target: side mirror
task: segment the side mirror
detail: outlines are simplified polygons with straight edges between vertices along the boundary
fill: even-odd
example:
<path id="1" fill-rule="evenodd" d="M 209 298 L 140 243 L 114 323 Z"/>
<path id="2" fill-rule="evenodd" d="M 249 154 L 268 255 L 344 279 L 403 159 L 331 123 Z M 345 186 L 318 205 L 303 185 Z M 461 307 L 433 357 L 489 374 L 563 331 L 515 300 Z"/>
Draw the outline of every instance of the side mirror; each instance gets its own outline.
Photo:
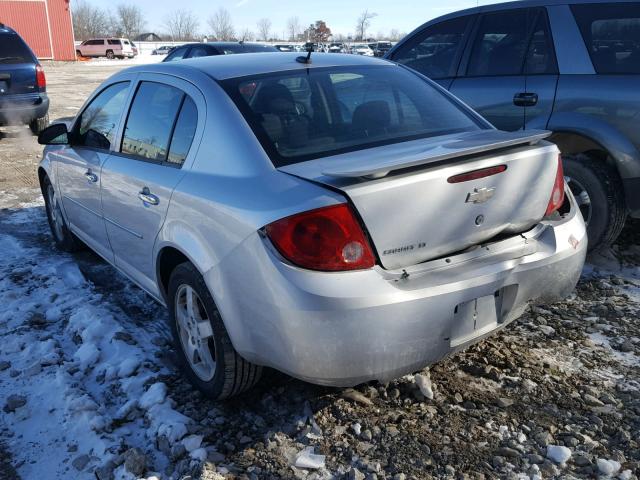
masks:
<path id="1" fill-rule="evenodd" d="M 51 125 L 42 131 L 38 136 L 38 143 L 44 145 L 65 145 L 69 143 L 69 133 L 66 124 L 62 123 L 56 123 Z"/>

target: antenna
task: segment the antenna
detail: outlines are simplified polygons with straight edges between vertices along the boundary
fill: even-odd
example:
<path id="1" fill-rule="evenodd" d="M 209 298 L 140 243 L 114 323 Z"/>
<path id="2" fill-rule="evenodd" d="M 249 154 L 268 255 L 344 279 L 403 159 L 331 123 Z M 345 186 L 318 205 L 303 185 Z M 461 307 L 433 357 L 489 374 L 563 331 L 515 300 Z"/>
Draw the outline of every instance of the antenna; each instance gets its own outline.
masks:
<path id="1" fill-rule="evenodd" d="M 313 51 L 313 44 L 311 44 L 308 49 L 308 53 L 306 57 L 304 56 L 300 56 L 296 58 L 296 61 L 300 63 L 306 64 L 310 64 L 312 63 L 311 58 L 311 54 Z"/>

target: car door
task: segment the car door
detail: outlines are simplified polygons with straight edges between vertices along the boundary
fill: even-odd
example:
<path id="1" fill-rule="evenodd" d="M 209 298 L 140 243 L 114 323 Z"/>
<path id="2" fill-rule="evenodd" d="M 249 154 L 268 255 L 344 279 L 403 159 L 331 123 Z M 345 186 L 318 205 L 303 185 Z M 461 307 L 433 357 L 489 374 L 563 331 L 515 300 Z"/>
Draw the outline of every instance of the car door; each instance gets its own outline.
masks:
<path id="1" fill-rule="evenodd" d="M 390 59 L 398 63 L 405 65 L 434 80 L 445 88 L 449 88 L 454 78 L 470 31 L 475 17 L 471 16 L 464 16 L 445 21 L 429 26 L 406 41 L 390 54 Z"/>
<path id="2" fill-rule="evenodd" d="M 535 15 L 525 63 L 526 87 L 525 85 L 526 94 L 530 99 L 529 103 L 525 108 L 525 129 L 530 122 L 535 121 L 536 125 L 542 125 L 546 126 L 553 110 L 559 75 L 553 40 L 546 7 L 534 9 Z"/>
<path id="3" fill-rule="evenodd" d="M 103 219 L 100 190 L 102 165 L 108 157 L 115 140 L 117 131 L 130 91 L 130 81 L 121 81 L 105 87 L 94 97 L 77 117 L 71 130 L 70 144 L 54 153 L 58 185 L 62 198 L 62 203 L 71 228 L 83 241 L 108 260 L 113 260 Z"/>
<path id="4" fill-rule="evenodd" d="M 452 83 L 450 91 L 475 109 L 497 128 L 510 131 L 522 129 L 525 122 L 525 107 L 529 101 L 526 95 L 526 78 L 523 71 L 524 62 L 528 45 L 531 9 L 511 9 L 503 11 L 483 14 L 478 20 L 473 36 L 473 40 L 462 62 L 458 77 Z"/>
<path id="5" fill-rule="evenodd" d="M 102 200 L 107 232 L 114 254 L 114 261 L 117 266 L 152 294 L 158 295 L 153 255 L 153 246 L 164 221 L 172 192 L 184 174 L 183 165 L 192 161 L 195 149 L 191 147 L 194 137 L 201 134 L 204 124 L 205 101 L 201 93 L 191 84 L 173 77 L 154 74 L 142 74 L 139 80 L 126 120 L 119 149 L 111 155 L 103 167 Z"/>

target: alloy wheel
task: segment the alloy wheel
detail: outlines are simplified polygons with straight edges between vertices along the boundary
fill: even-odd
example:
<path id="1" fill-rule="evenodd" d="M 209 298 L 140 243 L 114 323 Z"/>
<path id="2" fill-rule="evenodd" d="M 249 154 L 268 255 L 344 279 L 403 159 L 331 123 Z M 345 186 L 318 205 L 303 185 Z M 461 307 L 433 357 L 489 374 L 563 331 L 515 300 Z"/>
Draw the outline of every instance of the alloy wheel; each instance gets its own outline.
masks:
<path id="1" fill-rule="evenodd" d="M 63 229 L 64 225 L 64 221 L 56 193 L 52 185 L 50 183 L 47 188 L 47 195 L 48 199 L 47 206 L 48 210 L 55 236 L 58 241 L 64 241 L 64 234 Z"/>
<path id="2" fill-rule="evenodd" d="M 184 284 L 177 289 L 175 301 L 175 317 L 176 325 L 183 351 L 192 370 L 198 378 L 206 382 L 213 378 L 216 370 L 215 348 L 213 340 L 213 330 L 205 308 L 198 294 L 191 286 Z"/>
<path id="3" fill-rule="evenodd" d="M 579 181 L 572 177 L 565 176 L 565 180 L 574 196 L 579 209 L 581 212 L 585 222 L 588 225 L 591 219 L 592 211 L 591 199 L 586 189 Z"/>

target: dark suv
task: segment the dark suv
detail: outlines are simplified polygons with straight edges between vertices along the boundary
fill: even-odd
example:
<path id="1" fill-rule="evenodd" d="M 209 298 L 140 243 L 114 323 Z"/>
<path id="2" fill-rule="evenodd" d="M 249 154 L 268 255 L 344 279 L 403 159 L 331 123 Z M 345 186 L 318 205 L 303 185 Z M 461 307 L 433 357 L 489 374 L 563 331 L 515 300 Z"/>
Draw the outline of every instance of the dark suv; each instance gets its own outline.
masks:
<path id="1" fill-rule="evenodd" d="M 525 0 L 465 10 L 430 21 L 407 36 L 387 54 L 386 58 L 410 67 L 431 78 L 469 104 L 498 128 L 503 130 L 546 129 L 553 131 L 552 139 L 560 148 L 563 155 L 565 176 L 578 201 L 587 224 L 591 248 L 611 244 L 621 232 L 627 214 L 640 219 L 640 2 L 623 0 L 618 2 L 555 0 Z"/>
<path id="2" fill-rule="evenodd" d="M 239 42 L 209 42 L 207 43 L 198 43 L 186 44 L 172 49 L 162 62 L 168 62 L 191 58 L 220 55 L 246 53 L 254 53 L 277 52 L 281 51 L 272 46 L 268 45 Z"/>
<path id="3" fill-rule="evenodd" d="M 43 130 L 49 123 L 48 116 L 49 101 L 46 91 L 46 82 L 44 70 L 31 50 L 18 34 L 10 28 L 0 23 L 0 125 L 29 124 L 32 131 L 36 134 Z"/>

